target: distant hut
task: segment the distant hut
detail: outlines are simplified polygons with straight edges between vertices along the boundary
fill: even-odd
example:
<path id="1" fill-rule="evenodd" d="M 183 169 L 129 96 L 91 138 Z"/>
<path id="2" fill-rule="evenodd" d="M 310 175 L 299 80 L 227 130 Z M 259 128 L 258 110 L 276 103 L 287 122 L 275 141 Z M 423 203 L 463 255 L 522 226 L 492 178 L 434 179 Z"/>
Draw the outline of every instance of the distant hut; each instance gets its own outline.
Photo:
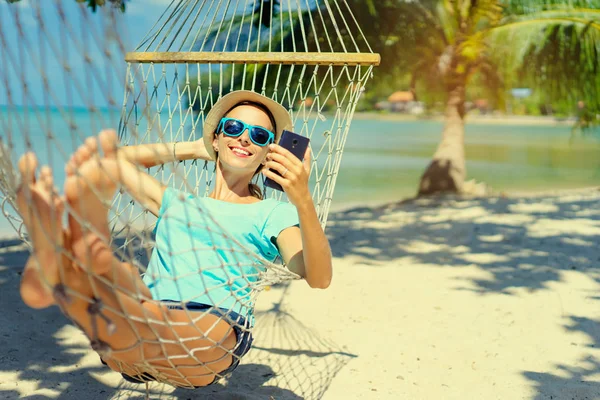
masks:
<path id="1" fill-rule="evenodd" d="M 398 91 L 391 94 L 388 98 L 388 103 L 389 101 L 391 111 L 400 112 L 404 112 L 408 111 L 410 107 L 411 107 L 415 100 L 413 93 L 409 91 Z"/>
<path id="2" fill-rule="evenodd" d="M 482 98 L 478 99 L 477 98 L 474 102 L 475 108 L 482 114 L 487 114 L 490 110 L 489 102 L 488 99 Z"/>

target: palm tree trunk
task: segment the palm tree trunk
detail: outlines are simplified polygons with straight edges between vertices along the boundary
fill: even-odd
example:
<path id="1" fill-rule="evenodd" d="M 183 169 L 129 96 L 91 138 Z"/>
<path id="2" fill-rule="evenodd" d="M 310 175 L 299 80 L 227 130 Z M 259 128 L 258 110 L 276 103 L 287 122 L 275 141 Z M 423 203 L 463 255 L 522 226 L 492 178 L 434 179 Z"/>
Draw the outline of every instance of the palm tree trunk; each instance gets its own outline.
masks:
<path id="1" fill-rule="evenodd" d="M 445 123 L 442 136 L 442 140 L 437 149 L 431 162 L 421 177 L 418 194 L 420 196 L 441 193 L 457 193 L 461 191 L 466 175 L 466 170 L 464 144 L 465 91 L 467 82 L 460 82 L 450 89 L 445 112 Z"/>

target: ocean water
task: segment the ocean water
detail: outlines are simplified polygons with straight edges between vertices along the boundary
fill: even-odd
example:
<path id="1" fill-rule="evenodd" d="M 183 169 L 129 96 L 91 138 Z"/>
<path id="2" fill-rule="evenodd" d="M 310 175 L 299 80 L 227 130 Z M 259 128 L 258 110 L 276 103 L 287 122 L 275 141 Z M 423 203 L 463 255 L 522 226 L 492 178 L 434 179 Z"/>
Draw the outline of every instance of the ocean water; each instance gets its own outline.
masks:
<path id="1" fill-rule="evenodd" d="M 532 126 L 467 124 L 466 139 L 468 177 L 487 184 L 497 191 L 534 191 L 600 185 L 600 139 L 596 136 L 578 136 L 573 139 L 568 126 Z M 358 119 L 353 122 L 346 142 L 332 203 L 332 208 L 340 208 L 350 204 L 379 203 L 398 200 L 415 194 L 421 174 L 428 164 L 441 137 L 442 123 L 432 121 L 395 121 Z M 0 106 L 0 139 L 12 149 L 11 156 L 13 165 L 26 148 L 37 152 L 41 163 L 48 164 L 54 169 L 57 186 L 64 183 L 64 166 L 70 155 L 87 137 L 106 127 L 118 127 L 120 115 L 119 110 L 106 110 L 92 114 L 84 109 L 44 112 L 32 109 L 9 110 Z M 167 140 L 186 140 L 193 137 L 189 121 L 174 121 L 167 126 L 163 115 L 162 123 Z M 3 217 L 0 221 L 0 234 L 6 235 L 9 225 Z M 330 121 L 319 121 L 315 132 L 326 129 Z M 313 141 L 315 145 L 324 141 L 322 137 L 315 135 Z M 155 140 L 150 134 L 149 142 Z"/>
<path id="2" fill-rule="evenodd" d="M 587 187 L 600 185 L 600 136 L 571 136 L 571 128 L 567 126 L 540 126 L 498 125 L 467 123 L 465 139 L 468 178 L 488 184 L 494 191 L 539 191 L 554 189 Z M 335 199 L 341 202 L 352 202 L 366 197 L 384 201 L 391 201 L 416 194 L 421 175 L 429 163 L 441 138 L 443 123 L 431 121 L 413 121 L 409 122 L 366 120 L 357 120 L 353 122 L 346 146 L 338 180 Z"/>

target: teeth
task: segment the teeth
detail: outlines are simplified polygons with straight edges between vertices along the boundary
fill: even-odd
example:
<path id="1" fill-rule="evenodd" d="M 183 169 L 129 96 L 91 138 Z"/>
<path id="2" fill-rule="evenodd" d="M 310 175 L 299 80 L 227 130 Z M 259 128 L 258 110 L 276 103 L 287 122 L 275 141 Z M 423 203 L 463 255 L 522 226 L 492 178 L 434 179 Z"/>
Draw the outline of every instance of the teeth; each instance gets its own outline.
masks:
<path id="1" fill-rule="evenodd" d="M 250 154 L 250 153 L 244 150 L 238 148 L 234 148 L 231 150 L 235 153 L 243 155 L 247 155 L 246 156 Z"/>

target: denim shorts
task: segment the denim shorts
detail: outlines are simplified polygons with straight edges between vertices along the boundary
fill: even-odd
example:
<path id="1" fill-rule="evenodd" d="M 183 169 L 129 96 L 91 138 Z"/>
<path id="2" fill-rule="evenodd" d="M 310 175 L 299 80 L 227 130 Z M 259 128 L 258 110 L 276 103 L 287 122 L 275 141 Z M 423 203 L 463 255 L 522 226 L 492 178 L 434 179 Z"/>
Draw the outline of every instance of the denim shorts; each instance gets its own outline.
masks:
<path id="1" fill-rule="evenodd" d="M 235 312 L 221 308 L 217 308 L 213 306 L 201 303 L 193 302 L 186 302 L 184 307 L 191 311 L 201 311 L 210 310 L 209 313 L 217 316 L 228 322 L 232 327 L 236 335 L 236 346 L 232 352 L 233 358 L 231 365 L 226 369 L 218 374 L 215 378 L 209 385 L 215 384 L 219 380 L 221 376 L 225 376 L 231 373 L 238 367 L 241 358 L 250 350 L 253 340 L 252 333 L 248 330 L 244 330 L 239 326 L 248 326 L 246 318 Z M 156 381 L 156 378 L 145 372 L 140 375 L 134 377 L 125 374 L 121 374 L 125 380 L 135 383 L 143 383 L 151 381 Z M 161 300 L 161 303 L 175 303 L 166 305 L 168 309 L 179 310 L 184 310 L 182 303 L 170 300 Z M 102 359 L 103 364 L 107 365 Z"/>

